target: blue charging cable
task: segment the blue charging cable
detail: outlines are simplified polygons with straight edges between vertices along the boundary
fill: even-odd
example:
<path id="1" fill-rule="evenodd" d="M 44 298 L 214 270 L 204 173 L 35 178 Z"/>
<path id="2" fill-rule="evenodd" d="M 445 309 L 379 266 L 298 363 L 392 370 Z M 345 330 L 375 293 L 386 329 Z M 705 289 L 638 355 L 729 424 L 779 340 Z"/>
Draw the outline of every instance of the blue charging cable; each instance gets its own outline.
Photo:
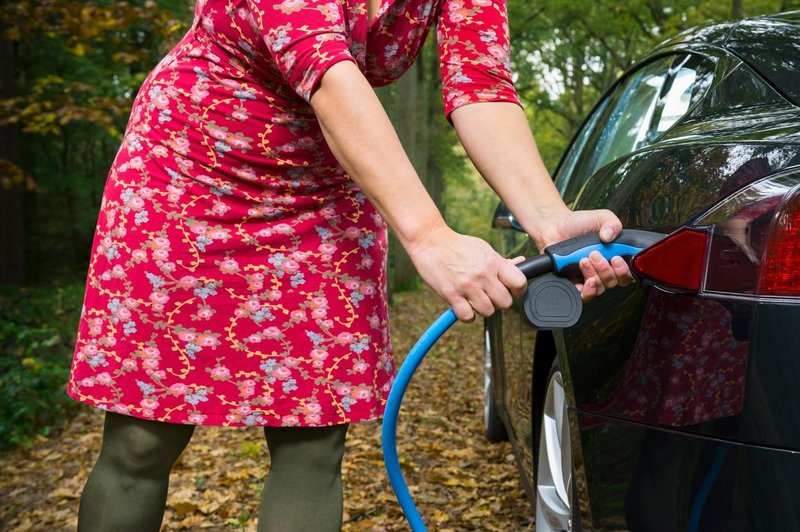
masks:
<path id="1" fill-rule="evenodd" d="M 396 447 L 396 431 L 399 412 L 405 392 L 416 370 L 430 349 L 457 320 L 454 310 L 450 309 L 439 316 L 414 345 L 397 373 L 387 401 L 382 427 L 382 447 L 386 471 L 404 514 L 413 532 L 426 532 L 426 527 L 414 503 L 402 474 Z M 574 272 L 578 262 L 592 251 L 596 250 L 609 260 L 615 256 L 631 257 L 638 252 L 664 237 L 664 235 L 636 230 L 624 230 L 613 243 L 601 243 L 596 234 L 584 235 L 548 247 L 543 254 L 519 263 L 518 268 L 530 279 L 552 272 L 561 274 Z"/>

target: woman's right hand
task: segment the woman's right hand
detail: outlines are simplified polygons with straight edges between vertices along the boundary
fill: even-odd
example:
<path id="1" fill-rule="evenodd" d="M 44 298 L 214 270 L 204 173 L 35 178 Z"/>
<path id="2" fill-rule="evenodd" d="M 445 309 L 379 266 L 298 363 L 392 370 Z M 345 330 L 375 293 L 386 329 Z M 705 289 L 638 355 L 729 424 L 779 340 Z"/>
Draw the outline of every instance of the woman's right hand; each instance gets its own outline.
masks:
<path id="1" fill-rule="evenodd" d="M 515 265 L 521 258 L 512 260 L 502 257 L 486 242 L 478 238 L 460 234 L 445 226 L 440 226 L 428 232 L 424 238 L 409 250 L 409 254 L 421 277 L 431 288 L 451 306 L 459 319 L 465 322 L 474 321 L 476 312 L 483 316 L 490 316 L 496 308 L 508 308 L 512 302 L 512 295 L 521 295 L 527 287 L 526 277 Z"/>

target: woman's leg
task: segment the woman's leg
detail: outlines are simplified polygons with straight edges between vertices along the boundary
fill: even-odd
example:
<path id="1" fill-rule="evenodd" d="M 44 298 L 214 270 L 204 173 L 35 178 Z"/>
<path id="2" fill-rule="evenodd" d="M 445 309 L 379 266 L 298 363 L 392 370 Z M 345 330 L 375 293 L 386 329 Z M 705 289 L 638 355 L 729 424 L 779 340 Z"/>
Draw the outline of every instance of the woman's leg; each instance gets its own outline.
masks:
<path id="1" fill-rule="evenodd" d="M 341 475 L 341 468 L 347 424 L 328 427 L 265 427 L 264 430 L 271 458 L 271 467 L 262 492 L 258 531 L 274 532 L 295 531 L 314 532 L 341 531 L 343 507 Z"/>
<path id="2" fill-rule="evenodd" d="M 86 483 L 80 503 L 78 532 L 157 532 L 160 528 L 165 506 L 170 470 L 190 440 L 195 426 L 144 420 L 130 416 L 106 412 L 102 445 L 99 457 Z"/>

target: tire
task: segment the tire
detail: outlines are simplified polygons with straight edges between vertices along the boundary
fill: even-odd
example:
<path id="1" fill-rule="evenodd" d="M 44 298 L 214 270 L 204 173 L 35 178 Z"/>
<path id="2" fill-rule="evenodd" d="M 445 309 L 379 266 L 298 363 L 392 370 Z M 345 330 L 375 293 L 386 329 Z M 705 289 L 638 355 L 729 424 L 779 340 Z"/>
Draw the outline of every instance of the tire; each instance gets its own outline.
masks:
<path id="1" fill-rule="evenodd" d="M 536 532 L 582 531 L 580 516 L 580 504 L 574 482 L 574 467 L 572 461 L 570 431 L 562 375 L 556 358 L 551 369 L 541 415 L 539 443 L 536 478 Z"/>
<path id="2" fill-rule="evenodd" d="M 495 399 L 492 366 L 492 360 L 491 339 L 488 328 L 489 327 L 485 327 L 484 338 L 485 343 L 484 348 L 485 355 L 484 376 L 484 403 L 483 407 L 484 427 L 485 435 L 487 440 L 494 443 L 508 440 L 507 431 L 499 415 L 498 410 L 497 403 Z"/>

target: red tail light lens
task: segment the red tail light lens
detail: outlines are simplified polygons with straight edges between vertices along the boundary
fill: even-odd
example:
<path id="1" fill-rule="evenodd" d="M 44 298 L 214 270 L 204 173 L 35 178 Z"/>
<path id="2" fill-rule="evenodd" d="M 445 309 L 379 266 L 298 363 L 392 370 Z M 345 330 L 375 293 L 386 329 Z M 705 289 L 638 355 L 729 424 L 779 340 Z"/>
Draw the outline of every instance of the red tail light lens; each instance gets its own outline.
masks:
<path id="1" fill-rule="evenodd" d="M 632 261 L 631 266 L 634 273 L 638 278 L 650 281 L 659 286 L 677 291 L 695 293 L 700 292 L 705 272 L 707 249 L 709 234 L 706 230 L 691 228 L 683 228 L 636 255 Z"/>
<path id="2" fill-rule="evenodd" d="M 796 188 L 782 205 L 778 214 L 774 219 L 765 249 L 757 293 L 761 295 L 771 295 L 800 296 L 800 192 Z"/>

